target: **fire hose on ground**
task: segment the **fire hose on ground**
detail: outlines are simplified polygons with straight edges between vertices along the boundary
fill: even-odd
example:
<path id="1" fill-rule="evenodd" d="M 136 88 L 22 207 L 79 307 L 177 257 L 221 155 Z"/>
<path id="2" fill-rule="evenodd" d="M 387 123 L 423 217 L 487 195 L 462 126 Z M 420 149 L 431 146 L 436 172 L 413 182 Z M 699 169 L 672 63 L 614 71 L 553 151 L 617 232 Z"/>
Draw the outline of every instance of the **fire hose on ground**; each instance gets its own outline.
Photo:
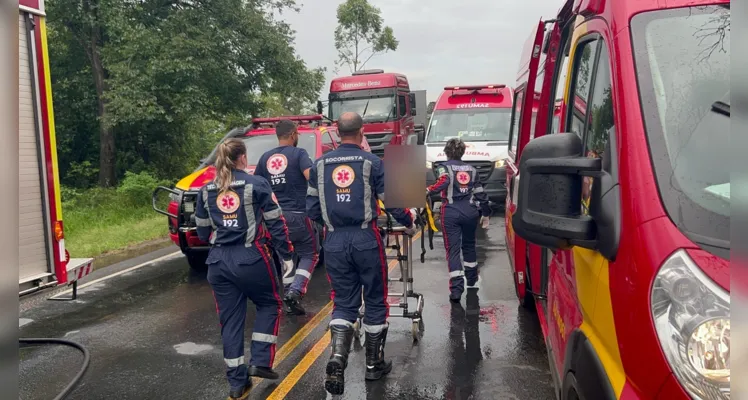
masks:
<path id="1" fill-rule="evenodd" d="M 73 378 L 71 382 L 52 400 L 64 400 L 75 388 L 78 385 L 88 369 L 90 362 L 90 355 L 87 349 L 83 345 L 69 340 L 52 338 L 19 338 L 19 344 L 20 348 L 34 347 L 42 345 L 58 345 L 70 347 L 77 349 L 83 354 L 83 361 L 82 366 L 77 374 Z"/>

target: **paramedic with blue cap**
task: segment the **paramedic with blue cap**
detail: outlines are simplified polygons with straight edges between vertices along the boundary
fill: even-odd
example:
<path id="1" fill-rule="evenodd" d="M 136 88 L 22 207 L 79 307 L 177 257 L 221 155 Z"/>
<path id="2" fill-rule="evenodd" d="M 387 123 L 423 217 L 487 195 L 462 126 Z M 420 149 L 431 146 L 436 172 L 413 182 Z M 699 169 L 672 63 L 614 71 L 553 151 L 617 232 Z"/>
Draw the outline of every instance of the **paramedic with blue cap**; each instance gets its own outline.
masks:
<path id="1" fill-rule="evenodd" d="M 275 128 L 279 146 L 264 153 L 259 159 L 254 175 L 265 177 L 270 184 L 283 213 L 289 232 L 289 236 L 295 251 L 299 258 L 298 266 L 285 272 L 283 278 L 285 293 L 284 300 L 289 314 L 304 315 L 305 311 L 300 301 L 306 293 L 308 284 L 318 260 L 316 236 L 312 221 L 307 217 L 305 201 L 309 171 L 312 166 L 312 159 L 305 149 L 298 147 L 299 136 L 296 124 L 287 118 L 278 122 Z"/>
<path id="2" fill-rule="evenodd" d="M 466 148 L 465 144 L 462 140 L 453 138 L 446 143 L 444 150 L 448 160 L 437 167 L 438 178 L 436 182 L 427 188 L 427 194 L 441 193 L 442 203 L 440 211 L 450 279 L 450 293 L 449 297 L 452 302 L 459 302 L 464 291 L 466 281 L 468 289 L 476 289 L 479 275 L 476 251 L 476 232 L 479 222 L 485 230 L 488 226 L 490 211 L 487 196 L 475 168 L 461 160 Z"/>
<path id="3" fill-rule="evenodd" d="M 197 231 L 200 239 L 212 244 L 206 263 L 208 267 L 207 278 L 212 287 L 220 320 L 224 360 L 227 367 L 227 376 L 230 386 L 229 398 L 234 399 L 246 399 L 251 386 L 250 375 L 268 379 L 277 379 L 278 375 L 272 368 L 276 351 L 276 345 L 279 326 L 279 316 L 282 304 L 278 277 L 266 242 L 269 235 L 273 247 L 282 255 L 284 271 L 293 267 L 292 256 L 293 248 L 289 240 L 286 225 L 279 206 L 273 199 L 271 187 L 264 178 L 250 175 L 243 170 L 247 167 L 246 148 L 241 139 L 228 139 L 219 145 L 216 160 L 216 178 L 200 189 L 196 214 Z M 249 366 L 245 363 L 244 348 L 244 335 L 248 298 L 257 306 L 251 345 L 251 357 Z"/>
<path id="4" fill-rule="evenodd" d="M 362 304 L 362 285 L 365 308 L 363 323 L 365 334 L 366 360 L 365 379 L 375 381 L 391 371 L 392 363 L 384 360 L 384 348 L 388 327 L 387 319 L 389 311 L 387 300 L 388 270 L 383 242 L 377 226 L 377 218 L 380 212 L 377 199 L 384 201 L 384 171 L 382 161 L 376 156 L 361 149 L 363 120 L 357 113 L 347 112 L 339 116 L 338 127 L 341 143 L 338 148 L 322 156 L 311 169 L 307 199 L 307 211 L 310 217 L 325 227 L 324 247 L 326 268 L 334 294 L 334 307 L 330 324 L 331 344 L 331 354 L 326 367 L 325 389 L 333 395 L 344 394 L 344 371 L 347 366 L 348 356 L 354 333 L 353 323 L 357 320 L 359 309 Z M 407 234 L 416 234 L 415 220 L 410 210 L 398 209 L 387 209 L 397 222 L 407 228 Z"/>

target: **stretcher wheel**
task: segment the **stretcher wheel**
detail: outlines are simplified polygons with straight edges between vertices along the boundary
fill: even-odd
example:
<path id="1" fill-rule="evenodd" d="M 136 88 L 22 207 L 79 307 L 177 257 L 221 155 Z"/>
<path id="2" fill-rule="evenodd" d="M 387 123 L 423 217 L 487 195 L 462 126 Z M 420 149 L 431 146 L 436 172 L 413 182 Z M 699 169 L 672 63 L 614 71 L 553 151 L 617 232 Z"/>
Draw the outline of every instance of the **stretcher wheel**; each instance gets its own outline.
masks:
<path id="1" fill-rule="evenodd" d="M 412 325 L 411 330 L 414 342 L 418 342 L 422 336 L 424 327 L 421 319 L 417 319 L 412 321 Z"/>

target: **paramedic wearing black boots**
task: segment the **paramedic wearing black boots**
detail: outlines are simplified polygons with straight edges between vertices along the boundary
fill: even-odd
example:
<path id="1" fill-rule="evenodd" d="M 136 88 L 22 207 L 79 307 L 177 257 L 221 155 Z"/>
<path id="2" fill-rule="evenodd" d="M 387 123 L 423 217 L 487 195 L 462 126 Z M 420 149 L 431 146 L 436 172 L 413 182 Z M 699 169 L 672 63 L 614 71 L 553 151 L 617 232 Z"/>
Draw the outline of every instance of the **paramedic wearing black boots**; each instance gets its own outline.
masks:
<path id="1" fill-rule="evenodd" d="M 445 146 L 444 151 L 448 159 L 438 167 L 438 177 L 436 182 L 427 188 L 427 194 L 440 193 L 442 198 L 442 203 L 440 211 L 442 228 L 444 232 L 444 241 L 446 249 L 449 274 L 450 301 L 459 302 L 464 291 L 466 280 L 468 289 L 477 289 L 479 274 L 477 266 L 476 243 L 476 230 L 479 222 L 485 230 L 488 226 L 490 211 L 488 200 L 482 184 L 479 180 L 477 171 L 470 165 L 462 161 L 466 146 L 460 139 L 450 139 Z"/>

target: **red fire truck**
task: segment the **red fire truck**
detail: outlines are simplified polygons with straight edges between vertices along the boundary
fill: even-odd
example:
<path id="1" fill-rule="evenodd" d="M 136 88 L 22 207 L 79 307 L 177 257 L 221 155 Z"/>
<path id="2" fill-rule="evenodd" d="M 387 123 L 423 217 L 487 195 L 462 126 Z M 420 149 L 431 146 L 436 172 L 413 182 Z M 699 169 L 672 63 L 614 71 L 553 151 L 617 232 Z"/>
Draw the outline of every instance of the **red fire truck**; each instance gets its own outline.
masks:
<path id="1" fill-rule="evenodd" d="M 355 71 L 351 76 L 339 77 L 332 80 L 330 87 L 328 106 L 328 118 L 335 122 L 343 112 L 355 111 L 363 117 L 365 134 L 372 152 L 380 157 L 384 157 L 384 146 L 390 144 L 397 145 L 423 143 L 423 125 L 425 125 L 425 93 L 421 104 L 417 104 L 416 93 L 411 91 L 407 77 L 398 73 L 386 73 L 380 69 Z M 414 116 L 422 117 L 424 121 L 416 124 Z M 322 102 L 317 103 L 318 112 L 322 115 Z"/>
<path id="2" fill-rule="evenodd" d="M 559 399 L 682 399 L 725 400 L 730 398 L 730 170 L 723 156 L 729 152 L 730 94 L 730 2 L 723 0 L 567 0 L 554 20 L 540 21 L 526 43 L 517 79 L 507 172 L 508 192 L 506 219 L 507 248 L 520 303 L 536 310 L 547 345 L 552 375 Z M 562 119 L 553 123 L 553 108 L 560 96 Z M 536 118 L 532 113 L 534 101 L 538 104 Z"/>
<path id="3" fill-rule="evenodd" d="M 23 295 L 46 288 L 66 284 L 77 286 L 77 281 L 92 271 L 92 258 L 71 259 L 65 247 L 53 112 L 46 29 L 46 21 L 43 0 L 20 0 L 19 5 L 18 57 L 19 61 L 19 163 L 19 294 Z"/>
<path id="4" fill-rule="evenodd" d="M 190 266 L 197 269 L 204 268 L 209 246 L 197 236 L 194 212 L 199 189 L 216 177 L 214 164 L 217 145 L 196 171 L 179 181 L 174 188 L 158 187 L 153 194 L 153 207 L 155 211 L 168 217 L 169 233 L 170 238 L 182 251 L 186 256 Z M 313 160 L 336 148 L 340 140 L 335 126 L 324 121 L 322 115 L 297 116 L 264 118 L 254 118 L 250 126 L 233 130 L 226 135 L 223 140 L 230 138 L 242 138 L 247 146 L 248 173 L 253 173 L 257 162 L 263 153 L 279 145 L 275 133 L 275 124 L 282 119 L 288 119 L 298 123 L 299 141 L 298 146 L 305 149 Z M 162 210 L 157 206 L 158 196 L 163 190 L 169 193 L 170 201 L 166 210 Z"/>

